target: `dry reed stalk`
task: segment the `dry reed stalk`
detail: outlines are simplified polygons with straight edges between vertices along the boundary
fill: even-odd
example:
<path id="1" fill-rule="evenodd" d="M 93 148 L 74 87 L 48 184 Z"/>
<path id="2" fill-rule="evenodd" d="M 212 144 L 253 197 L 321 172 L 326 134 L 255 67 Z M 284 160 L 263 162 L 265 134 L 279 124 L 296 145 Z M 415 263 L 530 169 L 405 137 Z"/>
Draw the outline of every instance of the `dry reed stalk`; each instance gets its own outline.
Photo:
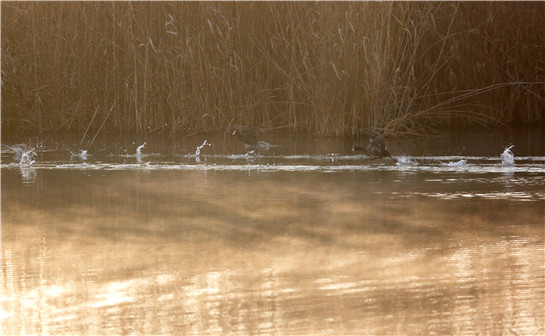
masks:
<path id="1" fill-rule="evenodd" d="M 545 29 L 539 24 L 545 20 L 545 3 L 379 3 L 357 2 L 323 3 L 197 3 L 146 2 L 20 3 L 10 2 L 2 6 L 2 129 L 9 132 L 73 131 L 98 134 L 101 129 L 141 132 L 167 128 L 170 134 L 225 130 L 231 122 L 277 129 L 335 135 L 356 135 L 362 132 L 423 133 L 430 127 L 438 129 L 475 123 L 489 126 L 544 123 L 545 95 L 545 45 Z M 108 123 L 96 124 L 100 111 L 91 112 L 98 106 L 107 106 L 115 103 L 116 109 L 107 112 Z"/>

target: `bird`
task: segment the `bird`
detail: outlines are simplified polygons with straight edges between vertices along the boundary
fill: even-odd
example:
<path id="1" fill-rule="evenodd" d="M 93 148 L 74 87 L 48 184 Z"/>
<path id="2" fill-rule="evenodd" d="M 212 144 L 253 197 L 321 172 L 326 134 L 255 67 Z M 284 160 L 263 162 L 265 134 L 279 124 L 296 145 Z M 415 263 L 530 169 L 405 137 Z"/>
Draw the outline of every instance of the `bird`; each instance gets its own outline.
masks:
<path id="1" fill-rule="evenodd" d="M 354 146 L 352 150 L 356 152 L 356 150 L 365 152 L 365 154 L 369 156 L 373 156 L 373 160 L 378 158 L 382 158 L 387 157 L 394 160 L 388 150 L 387 151 L 384 139 L 381 135 L 379 135 L 369 140 L 369 143 L 364 147 L 358 146 Z"/>
<path id="2" fill-rule="evenodd" d="M 238 125 L 234 125 L 232 128 L 234 129 L 232 136 L 236 135 L 241 142 L 247 146 L 251 146 L 254 147 L 258 145 L 258 134 L 260 133 L 260 129 L 256 127 Z"/>

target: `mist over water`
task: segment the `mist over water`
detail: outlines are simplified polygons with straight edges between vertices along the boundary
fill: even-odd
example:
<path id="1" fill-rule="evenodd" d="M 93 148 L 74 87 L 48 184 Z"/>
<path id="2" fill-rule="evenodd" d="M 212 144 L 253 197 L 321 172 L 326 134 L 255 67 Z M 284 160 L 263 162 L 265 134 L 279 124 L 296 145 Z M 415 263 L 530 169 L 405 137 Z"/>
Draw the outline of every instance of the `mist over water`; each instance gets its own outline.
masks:
<path id="1" fill-rule="evenodd" d="M 545 89 L 545 2 L 331 2 L 155 1 L 13 1 L 2 3 L 1 102 L 1 335 L 544 335 L 545 259 Z M 454 130 L 445 137 L 433 134 Z"/>
<path id="2" fill-rule="evenodd" d="M 543 334 L 545 179 L 545 152 L 522 142 L 481 144 L 475 147 L 449 139 L 436 148 L 436 142 L 415 145 L 405 140 L 388 139 L 388 146 L 396 162 L 353 154 L 351 146 L 366 139 L 292 138 L 272 135 L 267 142 L 277 147 L 250 152 L 232 138 L 211 135 L 161 143 L 158 139 L 116 141 L 87 148 L 86 159 L 59 148 L 60 139 L 41 144 L 32 165 L 23 165 L 12 149 L 2 151 L 2 334 L 12 335 L 44 333 L 55 334 L 397 334 Z M 511 151 L 515 163 L 506 166 L 502 154 Z"/>

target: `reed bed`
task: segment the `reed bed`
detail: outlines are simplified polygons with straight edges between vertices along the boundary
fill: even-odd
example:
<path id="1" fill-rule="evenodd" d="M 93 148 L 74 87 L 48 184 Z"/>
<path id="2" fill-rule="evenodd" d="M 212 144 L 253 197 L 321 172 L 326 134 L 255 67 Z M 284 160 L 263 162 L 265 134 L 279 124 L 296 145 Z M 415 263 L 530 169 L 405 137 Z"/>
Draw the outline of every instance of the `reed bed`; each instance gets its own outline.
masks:
<path id="1" fill-rule="evenodd" d="M 2 130 L 4 134 L 59 132 L 78 132 L 91 139 L 104 132 L 128 131 L 137 133 L 162 132 L 187 134 L 223 130 L 235 123 L 324 135 L 352 136 L 364 133 L 425 134 L 459 126 L 514 127 L 545 124 L 545 2 L 504 3 L 498 2 L 218 2 L 6 2 L 2 1 Z"/>

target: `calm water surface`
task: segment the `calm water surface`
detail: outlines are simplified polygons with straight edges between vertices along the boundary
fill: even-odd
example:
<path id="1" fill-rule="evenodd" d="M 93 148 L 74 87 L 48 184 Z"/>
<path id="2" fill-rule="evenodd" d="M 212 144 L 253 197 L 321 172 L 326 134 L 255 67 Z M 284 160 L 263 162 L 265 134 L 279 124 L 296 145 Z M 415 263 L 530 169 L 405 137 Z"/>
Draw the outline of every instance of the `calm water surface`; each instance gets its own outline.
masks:
<path id="1" fill-rule="evenodd" d="M 353 334 L 396 335 L 437 334 L 544 335 L 544 298 L 545 154 L 542 147 L 515 145 L 515 166 L 503 166 L 499 156 L 508 144 L 494 144 L 493 140 L 468 149 L 449 139 L 450 148 L 399 143 L 389 145 L 398 162 L 368 159 L 349 151 L 352 141 L 328 140 L 299 140 L 294 147 L 275 139 L 282 146 L 248 156 L 241 145 L 219 136 L 196 157 L 195 149 L 204 139 L 193 139 L 184 147 L 147 142 L 141 156 L 134 156 L 138 141 L 89 149 L 87 159 L 69 154 L 80 149 L 75 146 L 40 144 L 35 163 L 22 168 L 10 150 L 2 151 L 2 263 L 2 334 L 98 335 L 111 334 Z"/>

